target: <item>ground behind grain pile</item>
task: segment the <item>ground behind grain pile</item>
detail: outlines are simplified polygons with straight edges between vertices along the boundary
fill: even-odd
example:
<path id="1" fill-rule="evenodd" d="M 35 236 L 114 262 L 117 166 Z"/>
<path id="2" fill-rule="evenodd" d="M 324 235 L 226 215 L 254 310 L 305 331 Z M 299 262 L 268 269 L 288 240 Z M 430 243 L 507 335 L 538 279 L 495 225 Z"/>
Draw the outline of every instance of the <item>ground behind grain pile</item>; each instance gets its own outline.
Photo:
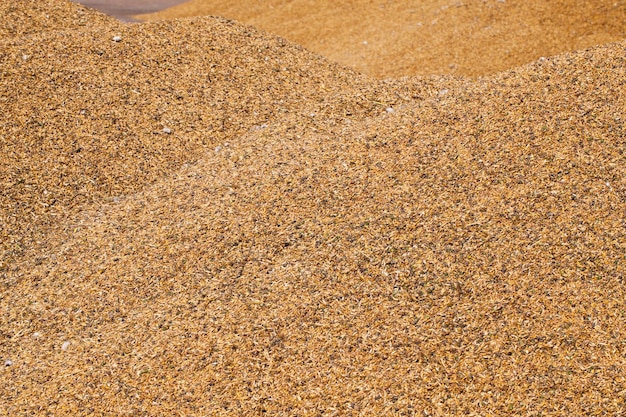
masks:
<path id="1" fill-rule="evenodd" d="M 626 303 L 625 144 L 626 43 L 622 41 L 541 60 L 485 78 L 430 77 L 377 81 L 334 64 L 289 42 L 224 19 L 208 17 L 128 26 L 61 0 L 24 1 L 3 12 L 30 21 L 34 27 L 5 30 L 0 49 L 1 240 L 0 255 L 0 410 L 7 415 L 541 415 L 617 415 L 626 409 Z"/>
<path id="2" fill-rule="evenodd" d="M 72 0 L 72 1 L 97 10 L 126 22 L 131 22 L 136 21 L 133 17 L 134 15 L 152 13 L 166 9 L 185 2 L 185 0 Z"/>

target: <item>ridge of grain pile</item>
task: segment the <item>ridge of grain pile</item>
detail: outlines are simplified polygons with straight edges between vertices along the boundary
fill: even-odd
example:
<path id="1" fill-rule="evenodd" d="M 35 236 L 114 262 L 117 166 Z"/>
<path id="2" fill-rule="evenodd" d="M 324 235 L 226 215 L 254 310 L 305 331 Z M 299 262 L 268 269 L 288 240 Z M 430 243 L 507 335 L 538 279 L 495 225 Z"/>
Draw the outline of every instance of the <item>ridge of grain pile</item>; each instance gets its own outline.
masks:
<path id="1" fill-rule="evenodd" d="M 626 41 L 545 59 L 480 80 L 444 77 L 375 81 L 329 62 L 283 40 L 217 17 L 125 26 L 104 20 L 97 26 L 8 37 L 0 45 L 0 98 L 2 256 L 0 277 L 0 410 L 9 415 L 406 415 L 616 415 L 623 412 L 625 389 L 626 252 L 625 99 Z M 47 2 L 52 10 L 66 1 Z"/>

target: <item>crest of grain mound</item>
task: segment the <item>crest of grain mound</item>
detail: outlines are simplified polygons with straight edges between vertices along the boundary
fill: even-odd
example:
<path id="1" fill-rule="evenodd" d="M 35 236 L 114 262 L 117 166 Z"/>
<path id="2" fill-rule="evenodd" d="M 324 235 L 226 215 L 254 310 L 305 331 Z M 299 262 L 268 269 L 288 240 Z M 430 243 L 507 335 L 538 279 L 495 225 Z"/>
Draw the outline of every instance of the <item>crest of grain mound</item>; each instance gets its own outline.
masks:
<path id="1" fill-rule="evenodd" d="M 280 35 L 345 65 L 379 78 L 412 75 L 439 74 L 454 74 L 476 76 L 493 73 L 530 62 L 542 56 L 547 56 L 623 39 L 626 35 L 626 2 L 611 0 L 586 1 L 568 0 L 551 1 L 529 0 L 472 0 L 455 2 L 447 0 L 402 1 L 396 2 L 363 0 L 339 1 L 276 0 L 256 2 L 213 0 L 193 0 L 167 10 L 138 17 L 147 20 L 203 15 L 219 15 L 238 20 Z"/>
<path id="2" fill-rule="evenodd" d="M 4 43 L 3 70 L 23 97 L 43 85 L 54 106 L 39 105 L 46 117 L 32 119 L 17 105 L 10 109 L 23 124 L 4 124 L 3 138 L 15 131 L 33 144 L 19 151 L 30 162 L 10 161 L 28 181 L 15 196 L 17 210 L 37 206 L 41 184 L 55 184 L 53 173 L 67 168 L 55 192 L 72 217 L 49 216 L 50 227 L 38 226 L 47 243 L 37 257 L 24 255 L 2 270 L 0 408 L 8 414 L 261 415 L 615 415 L 622 414 L 626 387 L 625 363 L 626 185 L 624 153 L 625 42 L 547 59 L 479 81 L 445 78 L 374 83 L 281 41 L 221 19 L 197 19 L 76 32 L 81 37 L 51 34 L 24 44 Z M 33 156 L 48 132 L 62 145 L 66 137 L 82 140 L 79 153 Z M 34 49 L 32 67 L 16 67 L 25 44 Z M 64 181 L 84 187 L 77 208 L 66 202 L 74 198 Z M 53 67 L 45 84 L 32 75 Z M 43 61 L 45 43 L 59 60 Z M 96 183 L 83 182 L 80 170 Z"/>

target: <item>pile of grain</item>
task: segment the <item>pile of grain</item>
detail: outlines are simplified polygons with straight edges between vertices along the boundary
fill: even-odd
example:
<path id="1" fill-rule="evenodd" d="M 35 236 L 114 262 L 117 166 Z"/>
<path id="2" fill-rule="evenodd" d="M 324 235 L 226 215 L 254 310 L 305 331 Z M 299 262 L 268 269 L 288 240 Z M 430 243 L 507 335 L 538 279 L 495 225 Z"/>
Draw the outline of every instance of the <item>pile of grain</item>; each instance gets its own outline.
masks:
<path id="1" fill-rule="evenodd" d="M 626 0 L 604 0 L 585 1 L 573 0 L 469 0 L 461 1 L 441 0 L 391 1 L 353 0 L 349 1 L 269 0 L 255 2 L 226 0 L 193 0 L 160 12 L 137 16 L 148 21 L 192 16 L 217 15 L 237 20 L 274 33 L 343 64 L 378 78 L 416 75 L 447 74 L 474 76 L 490 74 L 533 61 L 539 58 L 619 40 L 626 38 Z"/>
<path id="2" fill-rule="evenodd" d="M 444 77 L 375 81 L 332 63 L 283 40 L 217 17 L 125 26 L 61 0 L 45 0 L 38 9 L 60 22 L 64 16 L 86 16 L 87 28 L 42 26 L 5 38 L 0 45 L 0 219 L 0 360 L 0 410 L 9 415 L 472 415 L 615 415 L 624 411 L 626 396 L 626 255 L 626 131 L 626 45 L 625 41 L 546 59 L 479 80 Z M 32 14 L 31 2 L 20 1 L 12 12 L 17 17 Z"/>

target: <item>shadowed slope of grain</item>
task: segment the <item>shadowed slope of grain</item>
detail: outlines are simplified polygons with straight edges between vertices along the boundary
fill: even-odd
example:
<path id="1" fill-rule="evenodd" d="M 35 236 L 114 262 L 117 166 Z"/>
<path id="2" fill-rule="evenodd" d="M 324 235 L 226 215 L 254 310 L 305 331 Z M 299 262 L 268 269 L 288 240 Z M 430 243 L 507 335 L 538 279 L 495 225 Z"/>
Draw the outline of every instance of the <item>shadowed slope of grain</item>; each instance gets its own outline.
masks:
<path id="1" fill-rule="evenodd" d="M 586 1 L 570 0 L 547 1 L 535 0 L 469 0 L 465 1 L 431 0 L 389 2 L 365 0 L 340 1 L 278 0 L 252 2 L 224 0 L 193 0 L 167 10 L 139 17 L 148 20 L 203 15 L 218 15 L 238 20 L 283 36 L 329 58 L 375 77 L 390 77 L 431 74 L 456 74 L 476 76 L 498 72 L 547 56 L 623 39 L 626 35 L 626 2 L 611 0 Z"/>
<path id="2" fill-rule="evenodd" d="M 222 137 L 192 163 L 123 200 L 85 210 L 69 223 L 66 233 L 38 264 L 28 262 L 9 274 L 1 354 L 15 363 L 2 371 L 3 406 L 14 413 L 40 409 L 66 416 L 89 410 L 97 414 L 296 415 L 412 415 L 529 414 L 574 415 L 617 414 L 623 410 L 626 297 L 624 288 L 626 240 L 626 177 L 624 173 L 625 46 L 624 42 L 547 60 L 475 82 L 440 79 L 437 92 L 418 101 L 384 102 L 364 120 L 356 105 L 338 117 L 321 117 L 327 104 L 313 100 L 240 134 Z M 401 81 L 390 81 L 383 87 L 407 94 L 411 90 Z M 332 104 L 354 103 L 357 91 Z"/>

